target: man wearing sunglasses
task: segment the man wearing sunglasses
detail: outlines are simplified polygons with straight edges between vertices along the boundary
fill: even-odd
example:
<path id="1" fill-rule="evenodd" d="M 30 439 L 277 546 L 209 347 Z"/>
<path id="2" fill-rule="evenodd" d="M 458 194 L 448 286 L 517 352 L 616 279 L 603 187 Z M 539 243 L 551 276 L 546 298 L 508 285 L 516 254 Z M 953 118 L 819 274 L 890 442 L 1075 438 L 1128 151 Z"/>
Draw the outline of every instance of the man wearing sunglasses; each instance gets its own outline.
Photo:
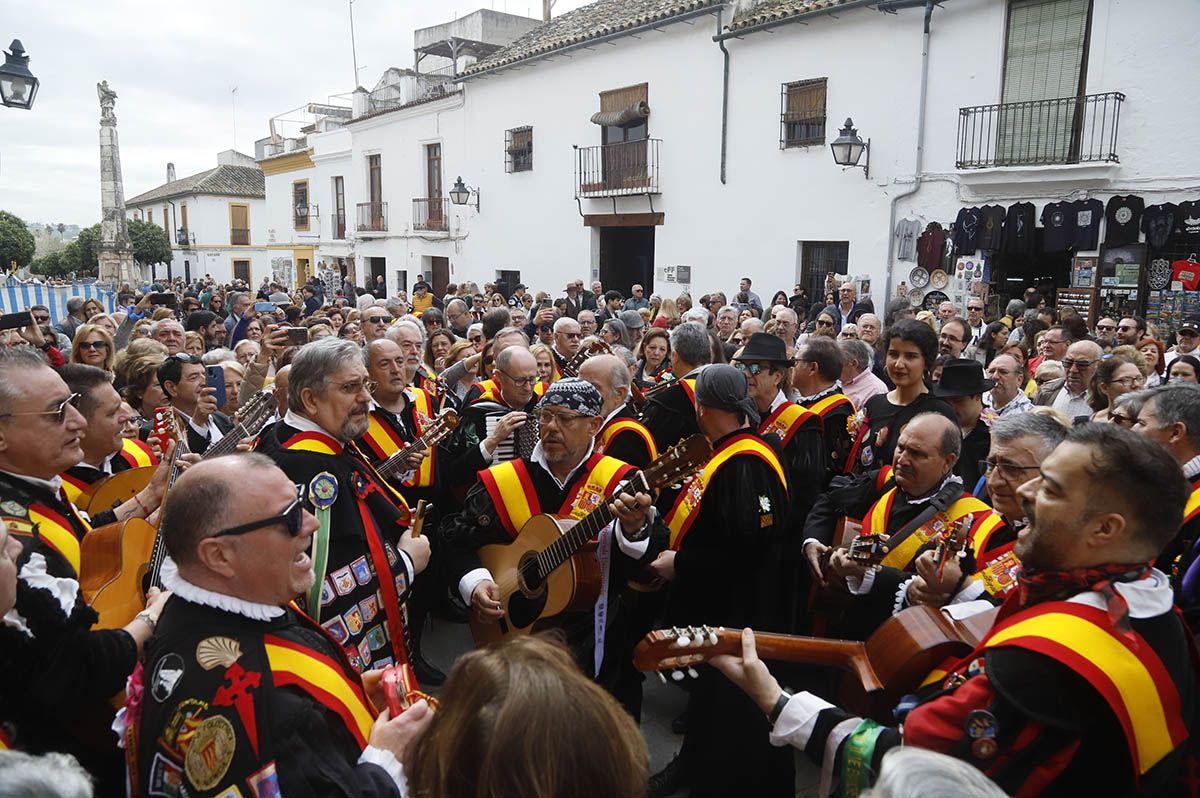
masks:
<path id="1" fill-rule="evenodd" d="M 563 316 L 555 321 L 553 325 L 553 346 L 552 350 L 556 361 L 559 366 L 571 360 L 579 350 L 582 337 L 582 330 L 578 320 L 568 316 Z"/>
<path id="2" fill-rule="evenodd" d="M 104 716 L 109 698 L 123 688 L 169 594 L 152 591 L 148 608 L 122 629 L 90 631 L 96 617 L 87 607 L 80 584 L 81 542 L 92 527 L 68 500 L 59 475 L 82 460 L 86 420 L 76 407 L 79 398 L 35 350 L 21 347 L 0 349 L 0 383 L 6 387 L 0 395 L 0 519 L 23 548 L 17 562 L 20 582 L 15 610 L 8 617 L 20 619 L 19 625 L 6 623 L 2 660 L 5 677 L 0 683 L 0 723 L 15 728 L 22 749 L 33 754 L 60 750 L 74 754 L 97 780 L 97 794 L 124 794 L 120 754 L 112 745 Z"/>
<path id="3" fill-rule="evenodd" d="M 394 320 L 392 315 L 383 304 L 375 304 L 366 308 L 361 312 L 360 321 L 360 326 L 364 339 L 368 342 L 383 337 Z"/>
<path id="4" fill-rule="evenodd" d="M 177 592 L 162 615 L 153 643 L 148 647 L 142 681 L 143 699 L 125 719 L 137 729 L 131 780 L 136 794 L 153 794 L 166 778 L 191 795 L 330 795 L 399 796 L 403 779 L 400 762 L 408 742 L 433 719 L 423 700 L 397 718 L 377 711 L 368 693 L 378 680 L 364 681 L 311 619 L 288 606 L 293 597 L 306 594 L 316 578 L 310 551 L 319 523 L 307 509 L 306 492 L 263 455 L 249 453 L 206 462 L 178 480 L 164 508 L 162 531 L 169 556 L 162 577 Z M 192 729 L 192 745 L 178 745 L 181 729 Z"/>
<path id="5" fill-rule="evenodd" d="M 316 586 L 300 599 L 303 607 L 340 644 L 355 668 L 361 671 L 408 660 L 406 625 L 401 612 L 415 578 L 427 566 L 430 550 L 427 537 L 414 538 L 407 533 L 410 512 L 404 497 L 380 477 L 353 442 L 368 430 L 372 384 L 359 347 L 347 340 L 327 338 L 302 346 L 291 364 L 288 385 L 288 409 L 282 420 L 261 435 L 257 449 L 272 458 L 294 483 L 308 485 L 321 521 L 315 550 Z"/>
<path id="6" fill-rule="evenodd" d="M 1093 411 L 1087 401 L 1087 389 L 1098 367 L 1103 352 L 1098 344 L 1092 341 L 1084 340 L 1070 344 L 1061 362 L 1066 373 L 1065 377 L 1048 382 L 1039 389 L 1034 399 L 1034 404 L 1040 406 L 1051 406 L 1066 413 L 1071 418 L 1090 417 Z"/>

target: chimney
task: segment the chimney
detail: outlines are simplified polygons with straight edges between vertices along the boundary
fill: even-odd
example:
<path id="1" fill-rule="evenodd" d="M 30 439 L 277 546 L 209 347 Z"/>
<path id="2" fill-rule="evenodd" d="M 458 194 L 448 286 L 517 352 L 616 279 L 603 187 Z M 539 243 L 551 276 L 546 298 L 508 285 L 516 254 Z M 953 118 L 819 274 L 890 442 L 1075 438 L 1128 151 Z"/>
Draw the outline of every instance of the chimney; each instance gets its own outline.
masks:
<path id="1" fill-rule="evenodd" d="M 169 162 L 167 165 L 167 175 L 166 180 L 168 183 L 176 181 L 176 174 L 175 167 L 173 163 Z"/>
<path id="2" fill-rule="evenodd" d="M 352 117 L 357 118 L 363 116 L 369 112 L 369 94 L 366 89 L 360 86 L 353 91 L 352 100 Z"/>

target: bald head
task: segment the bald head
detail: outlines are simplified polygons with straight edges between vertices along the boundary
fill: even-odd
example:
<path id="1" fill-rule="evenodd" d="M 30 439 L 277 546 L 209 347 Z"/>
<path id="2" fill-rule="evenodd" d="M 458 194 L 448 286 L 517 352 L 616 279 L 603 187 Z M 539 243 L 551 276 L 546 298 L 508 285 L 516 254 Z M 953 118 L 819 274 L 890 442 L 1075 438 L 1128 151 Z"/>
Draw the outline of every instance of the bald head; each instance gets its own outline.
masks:
<path id="1" fill-rule="evenodd" d="M 262 468 L 266 474 L 275 471 L 283 474 L 274 463 L 264 455 L 253 453 L 216 458 L 200 462 L 186 469 L 174 483 L 162 508 L 160 527 L 169 556 L 182 568 L 197 565 L 197 543 L 221 529 L 243 523 L 242 518 L 261 510 L 247 501 L 234 501 L 234 493 L 242 479 L 258 480 L 253 469 Z"/>
<path id="2" fill-rule="evenodd" d="M 1077 395 L 1083 393 L 1087 388 L 1096 372 L 1104 351 L 1096 342 L 1089 340 L 1082 340 L 1074 343 L 1069 346 L 1062 361 L 1066 373 L 1065 386 L 1070 392 Z"/>
<path id="3" fill-rule="evenodd" d="M 602 414 L 606 417 L 619 407 L 623 406 L 629 398 L 631 379 L 626 363 L 620 358 L 614 355 L 605 354 L 593 356 L 584 361 L 579 370 L 579 377 L 595 386 L 603 398 Z"/>
<path id="4" fill-rule="evenodd" d="M 278 407 L 278 411 L 281 417 L 287 412 L 287 399 L 291 365 L 289 364 L 280 368 L 275 375 L 272 390 Z"/>
<path id="5" fill-rule="evenodd" d="M 942 415 L 934 413 L 920 413 L 901 429 L 893 459 L 894 474 L 897 485 L 911 497 L 923 497 L 934 491 L 951 472 L 960 454 L 962 437 L 960 429 L 956 422 Z"/>

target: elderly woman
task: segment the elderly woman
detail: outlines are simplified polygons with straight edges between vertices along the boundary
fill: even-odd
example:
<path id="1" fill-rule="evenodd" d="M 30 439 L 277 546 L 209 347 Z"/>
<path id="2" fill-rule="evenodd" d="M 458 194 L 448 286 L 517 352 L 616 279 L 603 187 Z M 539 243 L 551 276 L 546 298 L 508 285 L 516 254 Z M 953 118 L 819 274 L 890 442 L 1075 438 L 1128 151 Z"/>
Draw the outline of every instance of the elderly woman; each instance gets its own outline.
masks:
<path id="1" fill-rule="evenodd" d="M 111 373 L 115 356 L 113 338 L 109 331 L 103 326 L 89 323 L 82 325 L 77 329 L 72 344 L 69 362 L 95 366 Z"/>
<path id="2" fill-rule="evenodd" d="M 116 338 L 118 327 L 119 326 L 112 316 L 106 313 L 97 313 L 87 319 L 89 324 L 97 325 L 105 328 L 114 339 Z"/>
<path id="3" fill-rule="evenodd" d="M 236 344 L 233 349 L 237 362 L 246 367 L 257 357 L 261 350 L 261 344 L 257 341 L 248 339 L 244 339 Z"/>
<path id="4" fill-rule="evenodd" d="M 1146 367 L 1146 388 L 1152 388 L 1166 382 L 1165 356 L 1163 343 L 1155 338 L 1149 338 L 1138 343 L 1137 348 L 1144 358 Z"/>
<path id="5" fill-rule="evenodd" d="M 202 357 L 205 352 L 205 343 L 202 335 L 195 331 L 188 331 L 185 335 L 184 351 L 196 357 Z"/>
<path id="6" fill-rule="evenodd" d="M 220 364 L 224 372 L 227 403 L 219 410 L 232 418 L 235 415 L 239 406 L 239 392 L 247 370 L 241 363 L 234 361 L 225 361 Z"/>

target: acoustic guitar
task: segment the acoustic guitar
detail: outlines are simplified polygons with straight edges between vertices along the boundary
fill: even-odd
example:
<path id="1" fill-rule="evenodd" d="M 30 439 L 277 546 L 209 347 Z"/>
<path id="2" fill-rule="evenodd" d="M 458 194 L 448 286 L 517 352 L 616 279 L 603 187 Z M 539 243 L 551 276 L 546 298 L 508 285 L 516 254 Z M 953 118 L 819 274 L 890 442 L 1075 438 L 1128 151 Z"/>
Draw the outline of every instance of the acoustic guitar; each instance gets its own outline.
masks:
<path id="1" fill-rule="evenodd" d="M 81 568 L 80 583 L 85 599 L 100 617 L 97 628 L 121 628 L 145 607 L 145 595 L 149 587 L 161 587 L 160 572 L 166 553 L 157 525 L 144 518 L 130 518 L 90 531 L 81 542 Z M 243 438 L 256 434 L 276 410 L 275 400 L 269 392 L 260 392 L 248 403 L 240 414 L 239 424 L 205 452 L 203 459 L 232 453 Z M 186 437 L 181 434 L 172 407 L 157 408 L 154 415 L 154 433 L 164 444 L 169 436 L 178 442 L 167 467 L 170 471 L 163 499 L 163 503 L 180 472 L 178 461 L 187 452 Z"/>
<path id="2" fill-rule="evenodd" d="M 484 620 L 471 612 L 470 625 L 475 642 L 481 646 L 513 635 L 528 634 L 553 623 L 556 617 L 567 612 L 585 610 L 594 606 L 600 592 L 601 576 L 593 539 L 615 519 L 608 500 L 613 497 L 607 497 L 597 508 L 576 522 L 567 517 L 545 514 L 535 516 L 525 523 L 512 543 L 482 546 L 479 551 L 480 562 L 492 575 L 498 587 L 504 615 L 500 620 Z M 615 488 L 614 493 L 654 493 L 661 488 L 681 481 L 704 465 L 711 456 L 711 447 L 703 435 L 696 434 L 677 444 L 640 471 L 635 472 Z"/>
<path id="3" fill-rule="evenodd" d="M 459 415 L 455 410 L 448 408 L 443 410 L 427 424 L 422 434 L 411 443 L 396 451 L 376 467 L 376 472 L 387 480 L 396 479 L 409 469 L 408 458 L 415 453 L 432 448 L 453 432 L 459 423 Z"/>
<path id="4" fill-rule="evenodd" d="M 931 672 L 946 662 L 962 658 L 975 649 L 994 622 L 998 607 L 957 621 L 939 609 L 917 605 L 900 611 L 882 624 L 866 642 L 755 632 L 757 654 L 763 659 L 834 667 L 845 671 L 850 677 L 843 687 L 840 702 L 849 709 L 882 722 L 894 722 L 891 713 L 901 697 L 916 690 Z M 721 654 L 741 656 L 741 629 L 701 626 L 651 631 L 634 649 L 634 666 L 642 671 L 671 671 L 675 680 L 697 675 L 694 666 Z"/>

